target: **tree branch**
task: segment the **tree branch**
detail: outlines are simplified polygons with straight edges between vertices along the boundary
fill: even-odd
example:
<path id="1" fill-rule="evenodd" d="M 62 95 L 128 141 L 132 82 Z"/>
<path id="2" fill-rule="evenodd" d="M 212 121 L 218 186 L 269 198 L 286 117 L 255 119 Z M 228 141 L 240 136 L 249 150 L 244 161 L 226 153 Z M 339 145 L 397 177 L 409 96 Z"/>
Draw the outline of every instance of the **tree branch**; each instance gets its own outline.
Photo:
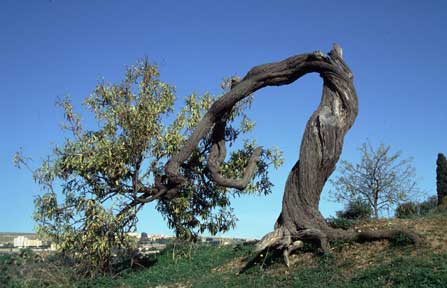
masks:
<path id="1" fill-rule="evenodd" d="M 308 54 L 297 55 L 278 62 L 256 66 L 250 70 L 242 80 L 232 85 L 232 89 L 212 104 L 210 108 L 198 124 L 189 138 L 178 152 L 170 158 L 165 166 L 165 173 L 171 185 L 180 186 L 184 184 L 187 180 L 180 173 L 179 168 L 191 155 L 201 139 L 205 137 L 223 116 L 231 111 L 236 103 L 256 91 L 267 86 L 277 86 L 289 84 L 308 73 L 314 72 L 335 75 L 342 79 L 351 77 L 352 75 L 340 70 L 340 67 L 347 68 L 342 59 L 341 49 L 335 46 L 328 56 L 319 51 Z M 219 177 L 219 173 L 212 173 L 214 180 L 222 185 L 242 187 L 250 173 L 245 174 L 240 183 L 233 183 Z M 256 155 L 261 152 L 257 148 L 246 170 L 250 172 L 250 167 L 255 166 Z M 221 144 L 214 149 L 222 148 Z M 219 157 L 219 149 L 216 153 Z M 336 63 L 341 65 L 334 65 L 334 61 Z"/>
<path id="2" fill-rule="evenodd" d="M 220 120 L 215 124 L 213 128 L 212 139 L 212 145 L 211 150 L 208 157 L 207 166 L 210 171 L 210 175 L 213 181 L 218 185 L 225 187 L 231 188 L 235 188 L 241 190 L 245 189 L 248 184 L 252 178 L 256 170 L 256 164 L 262 152 L 262 147 L 257 147 L 254 151 L 250 158 L 247 166 L 244 171 L 242 178 L 238 179 L 230 179 L 225 177 L 220 173 L 221 171 L 220 167 L 226 156 L 225 138 L 225 134 L 226 120 Z"/>

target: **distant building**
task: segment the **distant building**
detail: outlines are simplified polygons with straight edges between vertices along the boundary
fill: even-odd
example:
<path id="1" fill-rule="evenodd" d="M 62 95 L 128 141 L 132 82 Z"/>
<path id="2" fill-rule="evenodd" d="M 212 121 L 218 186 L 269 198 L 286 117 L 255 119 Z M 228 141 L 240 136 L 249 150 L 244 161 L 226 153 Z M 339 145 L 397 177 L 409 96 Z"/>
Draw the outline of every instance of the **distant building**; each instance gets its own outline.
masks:
<path id="1" fill-rule="evenodd" d="M 1 249 L 12 249 L 17 250 L 21 248 L 38 248 L 34 250 L 57 251 L 59 247 L 51 241 L 43 241 L 39 239 L 37 234 L 33 233 L 16 233 L 0 232 L 0 245 Z M 166 248 L 167 245 L 175 241 L 175 236 L 159 234 L 148 234 L 144 232 L 142 233 L 132 232 L 127 235 L 134 238 L 137 240 L 138 249 L 140 253 L 147 254 L 159 253 L 161 251 Z M 255 242 L 257 239 L 228 238 L 204 236 L 197 238 L 200 243 L 207 245 L 214 245 L 218 246 L 223 245 L 239 244 L 247 242 Z"/>
<path id="2" fill-rule="evenodd" d="M 39 247 L 43 246 L 43 241 L 42 241 L 38 239 L 35 240 L 27 239 L 27 241 L 25 241 L 25 247 Z"/>
<path id="3" fill-rule="evenodd" d="M 38 247 L 43 246 L 43 242 L 41 240 L 37 239 L 28 239 L 27 237 L 23 236 L 19 236 L 13 239 L 13 246 L 16 247 L 21 248 L 34 247 Z"/>
<path id="4" fill-rule="evenodd" d="M 148 239 L 152 241 L 155 241 L 163 239 L 170 239 L 174 237 L 172 236 L 171 236 L 160 234 L 150 234 L 146 236 L 148 237 Z"/>
<path id="5" fill-rule="evenodd" d="M 26 237 L 22 236 L 17 236 L 19 237 L 14 238 L 13 243 L 14 247 L 24 247 Z"/>

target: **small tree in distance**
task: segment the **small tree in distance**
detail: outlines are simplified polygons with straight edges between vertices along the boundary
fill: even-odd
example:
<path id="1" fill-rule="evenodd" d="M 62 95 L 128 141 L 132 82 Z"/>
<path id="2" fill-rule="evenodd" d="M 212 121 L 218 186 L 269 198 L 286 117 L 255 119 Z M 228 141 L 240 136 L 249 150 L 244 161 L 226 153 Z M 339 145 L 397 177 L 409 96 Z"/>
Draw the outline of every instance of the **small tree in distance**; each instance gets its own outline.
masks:
<path id="1" fill-rule="evenodd" d="M 339 170 L 339 175 L 336 179 L 331 181 L 335 189 L 333 195 L 338 202 L 348 202 L 354 199 L 360 199 L 369 204 L 372 209 L 374 218 L 379 218 L 379 211 L 388 210 L 400 203 L 407 201 L 418 192 L 417 186 L 415 180 L 415 170 L 411 163 L 411 159 L 401 159 L 401 152 L 393 153 L 390 152 L 391 146 L 382 144 L 376 149 L 369 143 L 363 143 L 359 149 L 362 156 L 360 163 L 351 163 L 347 161 L 342 161 Z"/>
<path id="2" fill-rule="evenodd" d="M 437 167 L 436 171 L 437 177 L 437 189 L 438 201 L 438 205 L 441 205 L 443 198 L 447 196 L 447 160 L 444 154 L 443 153 L 439 153 L 437 159 Z"/>

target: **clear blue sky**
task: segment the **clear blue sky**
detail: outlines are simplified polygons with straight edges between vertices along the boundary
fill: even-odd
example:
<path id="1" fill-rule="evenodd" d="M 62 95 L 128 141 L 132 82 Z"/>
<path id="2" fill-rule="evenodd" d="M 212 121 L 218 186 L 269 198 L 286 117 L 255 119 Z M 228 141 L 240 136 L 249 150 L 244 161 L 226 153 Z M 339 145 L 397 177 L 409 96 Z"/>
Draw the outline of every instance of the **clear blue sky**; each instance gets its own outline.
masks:
<path id="1" fill-rule="evenodd" d="M 2 0 L 0 4 L 0 61 L 1 97 L 0 126 L 2 137 L 0 144 L 0 231 L 32 231 L 33 195 L 39 193 L 28 172 L 14 168 L 11 159 L 20 146 L 37 163 L 51 152 L 52 143 L 61 142 L 64 136 L 59 127 L 63 114 L 54 106 L 55 98 L 69 94 L 77 105 L 91 92 L 100 77 L 113 81 L 120 80 L 126 66 L 146 56 L 160 65 L 162 79 L 176 86 L 179 100 L 193 91 L 219 93 L 222 78 L 231 75 L 243 75 L 254 65 L 280 60 L 292 55 L 316 50 L 329 51 L 333 42 L 339 42 L 344 49 L 344 56 L 354 73 L 360 104 L 358 119 L 346 137 L 342 159 L 355 161 L 359 158 L 358 147 L 368 138 L 376 145 L 383 142 L 392 146 L 394 151 L 402 150 L 404 157 L 413 156 L 421 188 L 431 195 L 435 194 L 435 160 L 438 152 L 447 152 L 447 99 L 445 91 L 447 58 L 445 54 L 447 50 L 447 1 L 259 1 L 202 1 L 86 0 L 82 1 L 44 0 Z M 258 125 L 253 135 L 263 147 L 276 145 L 285 151 L 286 162 L 280 170 L 272 172 L 273 194 L 267 197 L 243 197 L 233 201 L 239 221 L 236 229 L 226 236 L 259 237 L 271 230 L 280 209 L 284 183 L 288 172 L 297 159 L 300 141 L 306 121 L 320 100 L 321 80 L 318 75 L 308 75 L 299 81 L 286 87 L 267 88 L 257 93 L 250 114 Z M 151 206 L 143 211 L 138 229 L 150 233 L 170 233 L 163 221 Z M 325 216 L 333 215 L 342 206 L 326 201 L 327 186 L 320 207 Z"/>

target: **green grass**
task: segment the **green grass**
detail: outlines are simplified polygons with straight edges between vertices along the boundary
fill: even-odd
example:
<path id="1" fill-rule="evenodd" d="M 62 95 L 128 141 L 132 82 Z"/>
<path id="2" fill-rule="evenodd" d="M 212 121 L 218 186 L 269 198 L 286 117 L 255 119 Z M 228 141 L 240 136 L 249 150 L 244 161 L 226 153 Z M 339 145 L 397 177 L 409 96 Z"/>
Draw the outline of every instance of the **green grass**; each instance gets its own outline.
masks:
<path id="1" fill-rule="evenodd" d="M 30 250 L 23 250 L 20 255 L 12 254 L 0 254 L 0 287 L 17 288 L 64 287 L 77 287 L 74 281 L 72 270 L 68 267 L 61 265 L 50 258 L 44 259 L 35 254 Z"/>
<path id="2" fill-rule="evenodd" d="M 77 283 L 78 287 L 316 287 L 441 287 L 447 287 L 447 254 L 429 254 L 413 256 L 409 255 L 397 256 L 390 250 L 384 256 L 396 256 L 389 261 L 382 257 L 383 262 L 371 265 L 365 269 L 360 269 L 354 272 L 350 277 L 346 277 L 346 271 L 353 268 L 353 263 L 349 259 L 341 263 L 337 259 L 335 255 L 330 254 L 322 257 L 314 256 L 309 266 L 293 267 L 288 270 L 279 263 L 274 262 L 262 270 L 260 265 L 255 265 L 240 275 L 240 266 L 231 267 L 231 262 L 242 257 L 249 256 L 250 247 L 202 247 L 193 250 L 190 257 L 183 256 L 176 260 L 172 259 L 172 251 L 169 250 L 157 257 L 157 261 L 153 266 L 140 271 L 127 273 L 115 279 L 101 278 L 86 280 Z M 404 253 L 411 254 L 411 249 L 403 249 Z"/>
<path id="3" fill-rule="evenodd" d="M 281 258 L 268 253 L 247 268 L 242 269 L 253 258 L 253 248 L 251 244 L 232 246 L 212 246 L 182 245 L 172 246 L 160 254 L 149 257 L 145 262 L 146 266 L 138 269 L 126 270 L 113 277 L 100 277 L 89 279 L 76 277 L 72 270 L 51 259 L 36 263 L 35 258 L 25 253 L 23 256 L 0 255 L 0 287 L 132 287 L 288 287 L 443 287 L 447 287 L 447 217 L 443 215 L 431 215 L 424 218 L 409 220 L 385 220 L 364 224 L 370 229 L 376 227 L 391 227 L 395 225 L 405 226 L 421 235 L 425 243 L 420 247 L 410 246 L 404 237 L 398 237 L 390 242 L 384 241 L 360 244 L 356 243 L 333 243 L 331 253 L 323 256 L 317 256 L 306 250 L 292 257 L 290 269 L 284 266 Z"/>
<path id="4" fill-rule="evenodd" d="M 447 287 L 447 254 L 441 255 L 432 255 L 429 257 L 418 258 L 410 257 L 398 257 L 389 262 L 369 268 L 359 273 L 351 281 L 352 287 L 382 287 L 386 286 L 399 287 Z"/>
<path id="5" fill-rule="evenodd" d="M 210 246 L 176 248 L 175 253 L 172 248 L 154 257 L 152 266 L 132 271 L 123 272 L 115 278 L 107 277 L 77 280 L 73 277 L 69 277 L 69 271 L 52 268 L 52 273 L 47 273 L 47 277 L 40 280 L 36 272 L 30 273 L 20 269 L 21 265 L 28 265 L 28 271 L 32 271 L 30 264 L 37 270 L 37 265 L 13 260 L 11 256 L 0 256 L 1 271 L 0 278 L 0 287 L 182 287 L 362 287 L 447 287 L 447 254 L 438 254 L 421 251 L 412 257 L 414 250 L 410 247 L 397 249 L 392 246 L 377 259 L 377 263 L 370 265 L 364 269 L 356 269 L 353 259 L 345 259 L 341 261 L 335 254 L 329 254 L 325 256 L 314 256 L 310 255 L 306 265 L 295 265 L 288 269 L 274 259 L 266 266 L 257 263 L 243 273 L 239 273 L 244 259 L 251 256 L 251 245 L 218 247 Z M 43 271 L 42 266 L 39 271 Z"/>

